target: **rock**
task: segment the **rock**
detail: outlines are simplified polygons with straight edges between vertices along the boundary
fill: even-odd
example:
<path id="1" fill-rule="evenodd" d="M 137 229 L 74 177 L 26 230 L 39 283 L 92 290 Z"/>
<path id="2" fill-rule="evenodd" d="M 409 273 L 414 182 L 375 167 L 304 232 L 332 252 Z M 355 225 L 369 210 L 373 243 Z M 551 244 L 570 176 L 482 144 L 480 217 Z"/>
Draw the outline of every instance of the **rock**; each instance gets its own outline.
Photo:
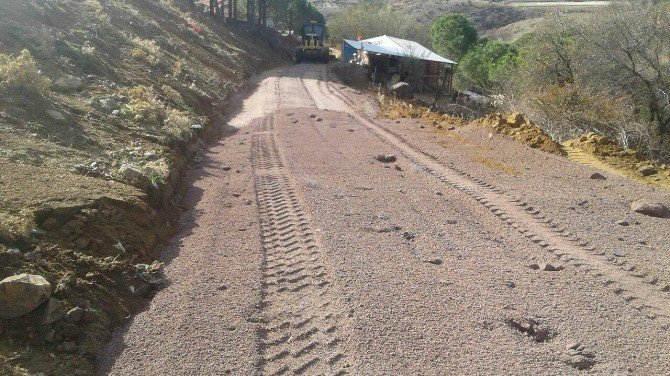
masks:
<path id="1" fill-rule="evenodd" d="M 108 110 L 114 110 L 118 108 L 119 106 L 118 102 L 113 99 L 109 98 L 105 98 L 107 99 L 102 99 L 99 101 L 102 108 Z"/>
<path id="2" fill-rule="evenodd" d="M 50 324 L 59 320 L 63 317 L 65 313 L 62 304 L 58 299 L 51 298 L 40 308 L 41 312 L 41 322 L 44 324 Z"/>
<path id="3" fill-rule="evenodd" d="M 66 117 L 61 113 L 55 110 L 48 110 L 46 111 L 49 116 L 55 120 L 60 121 L 65 121 L 66 119 Z"/>
<path id="4" fill-rule="evenodd" d="M 323 119 L 321 117 L 317 117 L 316 120 L 317 122 L 321 122 Z"/>
<path id="5" fill-rule="evenodd" d="M 435 257 L 434 258 L 430 258 L 424 259 L 424 262 L 429 263 L 435 265 L 440 265 L 444 262 L 443 261 L 441 258 Z"/>
<path id="6" fill-rule="evenodd" d="M 616 224 L 622 226 L 628 226 L 631 224 L 627 221 L 623 220 L 618 220 L 620 221 L 616 221 Z"/>
<path id="7" fill-rule="evenodd" d="M 228 287 L 224 284 L 223 284 L 219 286 L 218 285 L 217 290 L 222 291 L 228 290 L 227 289 Z"/>
<path id="8" fill-rule="evenodd" d="M 231 170 L 231 166 L 224 166 L 221 168 L 225 171 L 229 171 Z"/>
<path id="9" fill-rule="evenodd" d="M 113 110 L 111 114 L 114 116 L 118 116 L 120 113 L 120 111 L 118 110 Z"/>
<path id="10" fill-rule="evenodd" d="M 199 124 L 193 124 L 189 127 L 192 129 L 202 129 L 203 127 L 203 125 Z"/>
<path id="11" fill-rule="evenodd" d="M 232 196 L 236 197 L 240 197 L 242 195 L 239 193 L 233 193 Z"/>
<path id="12" fill-rule="evenodd" d="M 317 115 L 313 113 L 312 113 L 308 116 L 313 119 L 317 117 Z"/>
<path id="13" fill-rule="evenodd" d="M 248 199 L 244 201 L 244 204 L 247 205 L 252 205 L 253 201 L 249 199 Z"/>
<path id="14" fill-rule="evenodd" d="M 143 190 L 146 190 L 150 186 L 151 182 L 149 178 L 145 176 L 144 172 L 137 168 L 129 164 L 124 164 L 120 167 L 119 172 L 124 182 L 134 186 Z"/>
<path id="15" fill-rule="evenodd" d="M 644 176 L 648 176 L 656 174 L 658 171 L 655 166 L 651 165 L 645 165 L 640 167 L 639 166 L 638 171 Z"/>
<path id="16" fill-rule="evenodd" d="M 443 196 L 443 193 L 440 191 L 436 191 L 435 194 L 439 196 Z"/>
<path id="17" fill-rule="evenodd" d="M 42 222 L 41 226 L 44 230 L 51 231 L 56 229 L 60 226 L 60 222 L 56 219 L 52 217 L 48 217 L 44 222 Z"/>
<path id="18" fill-rule="evenodd" d="M 590 177 L 590 179 L 599 180 L 607 180 L 607 178 L 603 175 L 599 173 L 593 173 Z"/>
<path id="19" fill-rule="evenodd" d="M 392 92 L 396 98 L 409 99 L 413 98 L 413 94 L 412 94 L 410 85 L 408 83 L 404 82 L 398 82 L 391 87 Z"/>
<path id="20" fill-rule="evenodd" d="M 639 201 L 636 201 L 631 204 L 631 211 L 648 216 L 660 218 L 666 218 L 670 217 L 670 210 L 664 205 L 660 203 L 655 203 Z"/>
<path id="21" fill-rule="evenodd" d="M 376 155 L 375 158 L 376 159 L 381 162 L 386 163 L 391 163 L 396 161 L 397 160 L 396 156 L 392 155 L 388 155 L 378 154 L 380 155 Z"/>
<path id="22" fill-rule="evenodd" d="M 80 78 L 71 75 L 57 79 L 54 83 L 55 89 L 62 91 L 72 91 L 80 89 L 83 86 L 83 82 Z"/>
<path id="23" fill-rule="evenodd" d="M 543 271 L 559 271 L 564 269 L 564 267 L 560 265 L 555 265 L 548 263 L 544 263 L 539 266 L 539 269 Z"/>
<path id="24" fill-rule="evenodd" d="M 395 170 L 400 171 L 402 171 L 402 168 L 398 165 L 396 165 L 394 166 Z"/>
<path id="25" fill-rule="evenodd" d="M 294 124 L 298 123 L 298 121 L 299 120 L 295 119 L 291 122 Z"/>
<path id="26" fill-rule="evenodd" d="M 113 245 L 114 248 L 121 252 L 125 252 L 125 248 L 120 241 L 117 241 L 117 243 Z"/>
<path id="27" fill-rule="evenodd" d="M 0 282 L 0 319 L 9 319 L 22 316 L 30 312 L 49 299 L 51 292 L 51 286 L 49 282 L 41 276 L 28 274 L 20 274 L 6 278 Z"/>
<path id="28" fill-rule="evenodd" d="M 76 323 L 80 321 L 83 317 L 84 311 L 84 309 L 80 307 L 76 307 L 71 309 L 65 314 L 65 320 L 72 323 Z"/>

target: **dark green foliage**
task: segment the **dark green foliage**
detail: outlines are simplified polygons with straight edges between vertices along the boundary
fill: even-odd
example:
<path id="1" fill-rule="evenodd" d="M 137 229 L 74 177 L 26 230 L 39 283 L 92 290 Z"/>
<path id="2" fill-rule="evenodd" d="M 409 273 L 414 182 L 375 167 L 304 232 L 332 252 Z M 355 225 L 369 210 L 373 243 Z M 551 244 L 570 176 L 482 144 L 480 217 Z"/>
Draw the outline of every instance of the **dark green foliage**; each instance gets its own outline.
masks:
<path id="1" fill-rule="evenodd" d="M 478 35 L 473 22 L 461 14 L 447 14 L 440 17 L 433 22 L 430 31 L 433 47 L 437 53 L 441 54 L 453 60 L 459 60 L 478 40 Z"/>
<path id="2" fill-rule="evenodd" d="M 495 84 L 500 81 L 502 75 L 517 64 L 518 60 L 518 49 L 515 45 L 497 41 L 482 40 L 482 41 L 470 49 L 460 60 L 456 76 L 456 85 L 462 88 L 477 87 L 487 91 L 494 87 Z"/>

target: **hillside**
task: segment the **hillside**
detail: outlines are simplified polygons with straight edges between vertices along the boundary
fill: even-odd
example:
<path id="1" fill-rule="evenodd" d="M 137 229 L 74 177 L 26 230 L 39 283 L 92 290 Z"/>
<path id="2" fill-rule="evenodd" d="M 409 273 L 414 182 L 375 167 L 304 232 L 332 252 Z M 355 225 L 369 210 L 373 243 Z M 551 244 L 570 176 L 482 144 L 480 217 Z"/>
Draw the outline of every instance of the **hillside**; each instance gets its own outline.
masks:
<path id="1" fill-rule="evenodd" d="M 414 0 L 387 0 L 395 8 L 402 9 L 409 19 L 414 19 L 421 23 L 430 23 L 438 17 L 446 13 L 461 13 L 472 19 L 481 34 L 496 39 L 510 41 L 514 40 L 523 34 L 531 31 L 541 22 L 543 17 L 547 12 L 559 9 L 565 13 L 578 14 L 595 10 L 607 1 L 579 2 L 564 2 L 551 0 L 537 1 L 533 2 L 525 0 L 517 1 L 461 0 L 447 0 L 440 2 L 429 2 Z M 313 2 L 321 12 L 331 17 L 347 6 L 358 3 L 356 0 L 315 0 Z"/>
<path id="2" fill-rule="evenodd" d="M 108 340 L 112 330 L 144 306 L 151 295 L 163 282 L 160 263 L 152 263 L 163 248 L 162 239 L 173 230 L 179 209 L 181 180 L 189 165 L 198 163 L 206 142 L 222 132 L 221 121 L 236 111 L 230 96 L 250 85 L 251 74 L 286 60 L 265 41 L 248 33 L 245 25 L 216 22 L 206 14 L 192 12 L 185 1 L 107 0 L 0 1 L 0 280 L 23 272 L 44 277 L 51 287 L 49 301 L 27 315 L 12 319 L 3 309 L 7 292 L 0 291 L 0 375 L 44 372 L 50 375 L 93 374 L 96 354 Z"/>

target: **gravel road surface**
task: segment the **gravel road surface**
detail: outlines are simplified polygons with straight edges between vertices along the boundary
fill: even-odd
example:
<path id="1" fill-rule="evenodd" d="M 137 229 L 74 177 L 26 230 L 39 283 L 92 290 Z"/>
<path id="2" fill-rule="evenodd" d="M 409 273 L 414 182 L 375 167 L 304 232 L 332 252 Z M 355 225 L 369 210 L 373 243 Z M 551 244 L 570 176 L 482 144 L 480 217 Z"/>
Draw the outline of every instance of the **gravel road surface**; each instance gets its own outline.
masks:
<path id="1" fill-rule="evenodd" d="M 211 148 L 198 168 L 193 169 L 180 233 L 173 239 L 165 256 L 170 285 L 158 293 L 149 307 L 117 333 L 100 363 L 100 374 L 119 375 L 651 375 L 670 374 L 670 220 L 629 213 L 629 202 L 643 198 L 670 203 L 670 194 L 609 175 L 605 181 L 588 179 L 595 170 L 530 148 L 480 128 L 462 127 L 450 137 L 436 133 L 415 119 L 376 119 L 376 104 L 371 97 L 340 85 L 325 65 L 301 64 L 268 72 L 227 127 L 227 136 Z"/>

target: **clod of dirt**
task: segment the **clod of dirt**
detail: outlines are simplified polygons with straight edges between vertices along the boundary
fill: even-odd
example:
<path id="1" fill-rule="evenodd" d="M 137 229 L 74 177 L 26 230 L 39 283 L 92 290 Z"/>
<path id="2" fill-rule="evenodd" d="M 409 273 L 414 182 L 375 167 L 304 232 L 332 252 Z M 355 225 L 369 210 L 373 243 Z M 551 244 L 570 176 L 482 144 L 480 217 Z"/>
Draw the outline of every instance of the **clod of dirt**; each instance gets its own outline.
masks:
<path id="1" fill-rule="evenodd" d="M 424 262 L 429 263 L 435 265 L 441 265 L 443 262 L 444 261 L 440 258 L 437 257 L 433 258 L 428 258 L 423 260 Z"/>
<path id="2" fill-rule="evenodd" d="M 392 163 L 396 161 L 397 159 L 398 158 L 394 155 L 386 155 L 380 154 L 375 156 L 375 159 L 381 162 L 386 163 Z"/>
<path id="3" fill-rule="evenodd" d="M 478 126 L 494 128 L 497 133 L 508 135 L 517 140 L 533 148 L 539 149 L 557 155 L 563 155 L 565 154 L 559 143 L 555 141 L 540 128 L 523 114 L 515 112 L 506 117 L 499 113 L 494 114 L 487 117 L 475 120 L 471 123 Z"/>
<path id="4" fill-rule="evenodd" d="M 603 175 L 599 173 L 593 173 L 590 177 L 590 179 L 599 180 L 607 180 L 607 178 Z"/>
<path id="5" fill-rule="evenodd" d="M 636 202 L 631 203 L 631 211 L 648 216 L 660 218 L 670 218 L 670 210 L 664 205 L 660 203 L 656 203 L 639 201 L 634 201 Z"/>
<path id="6" fill-rule="evenodd" d="M 595 365 L 595 357 L 591 352 L 586 351 L 585 347 L 578 342 L 574 342 L 566 345 L 566 352 L 562 357 L 564 362 L 574 368 L 580 370 L 587 370 L 591 368 Z"/>
<path id="7" fill-rule="evenodd" d="M 534 341 L 539 342 L 544 342 L 550 339 L 553 335 L 550 330 L 546 327 L 542 325 L 536 320 L 532 318 L 517 317 L 505 320 L 505 323 L 514 329 L 527 335 L 531 337 Z"/>

